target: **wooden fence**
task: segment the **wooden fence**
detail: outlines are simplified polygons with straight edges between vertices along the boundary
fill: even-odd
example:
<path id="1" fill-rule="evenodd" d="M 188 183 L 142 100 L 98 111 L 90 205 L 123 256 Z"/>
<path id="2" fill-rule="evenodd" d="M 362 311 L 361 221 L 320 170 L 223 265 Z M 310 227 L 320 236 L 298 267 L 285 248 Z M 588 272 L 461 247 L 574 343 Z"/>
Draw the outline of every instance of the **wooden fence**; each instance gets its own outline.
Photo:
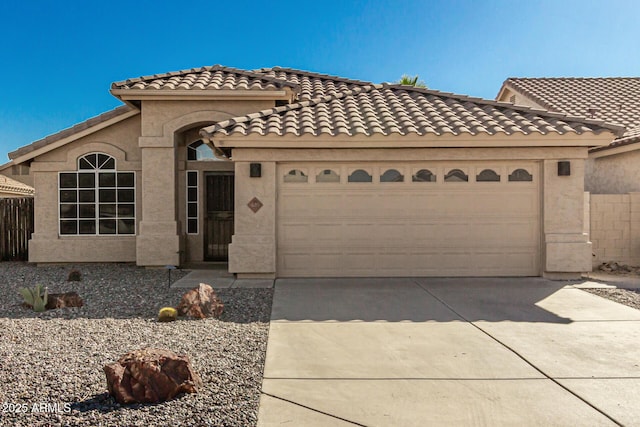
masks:
<path id="1" fill-rule="evenodd" d="M 34 228 L 34 198 L 30 197 L 24 198 L 0 198 L 0 261 L 9 260 L 28 260 L 28 243 Z"/>

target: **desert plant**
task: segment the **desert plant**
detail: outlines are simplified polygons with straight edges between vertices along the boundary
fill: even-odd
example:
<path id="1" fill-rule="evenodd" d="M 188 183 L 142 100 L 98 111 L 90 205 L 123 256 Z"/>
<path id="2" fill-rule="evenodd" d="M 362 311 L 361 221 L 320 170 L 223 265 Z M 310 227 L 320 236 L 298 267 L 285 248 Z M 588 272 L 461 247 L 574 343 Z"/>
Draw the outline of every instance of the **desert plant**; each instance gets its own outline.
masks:
<path id="1" fill-rule="evenodd" d="M 48 301 L 48 289 L 39 284 L 32 289 L 26 287 L 18 289 L 24 298 L 26 304 L 30 306 L 37 312 L 41 312 L 45 311 L 46 305 Z"/>
<path id="2" fill-rule="evenodd" d="M 161 322 L 168 322 L 175 321 L 177 318 L 178 313 L 176 309 L 172 307 L 164 307 L 160 309 L 158 316 L 158 321 Z"/>
<path id="3" fill-rule="evenodd" d="M 68 276 L 67 281 L 81 281 L 82 277 L 80 271 L 76 269 L 74 269 L 70 271 Z"/>

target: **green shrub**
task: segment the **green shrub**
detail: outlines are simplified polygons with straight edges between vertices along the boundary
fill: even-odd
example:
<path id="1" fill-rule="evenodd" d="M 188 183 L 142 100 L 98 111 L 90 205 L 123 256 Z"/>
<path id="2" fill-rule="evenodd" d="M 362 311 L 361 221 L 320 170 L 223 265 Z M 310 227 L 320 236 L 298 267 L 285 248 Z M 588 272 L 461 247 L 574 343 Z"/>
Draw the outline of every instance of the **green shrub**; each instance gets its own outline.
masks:
<path id="1" fill-rule="evenodd" d="M 46 305 L 48 301 L 48 292 L 47 288 L 39 284 L 32 289 L 26 288 L 20 288 L 19 290 L 23 297 L 26 304 L 31 307 L 37 312 L 41 312 L 45 311 Z"/>

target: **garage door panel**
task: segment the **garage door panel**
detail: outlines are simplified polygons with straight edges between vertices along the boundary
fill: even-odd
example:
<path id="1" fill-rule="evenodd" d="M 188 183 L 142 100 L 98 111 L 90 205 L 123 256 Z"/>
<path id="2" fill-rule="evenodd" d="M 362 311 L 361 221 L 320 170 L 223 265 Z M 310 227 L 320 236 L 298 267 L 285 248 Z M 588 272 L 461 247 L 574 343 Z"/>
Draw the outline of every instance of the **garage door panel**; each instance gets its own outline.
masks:
<path id="1" fill-rule="evenodd" d="M 312 183 L 279 184 L 277 215 L 277 274 L 282 277 L 311 276 L 518 276 L 539 274 L 540 231 L 538 178 L 536 165 L 530 163 L 524 167 L 533 174 L 534 182 L 508 182 L 504 176 L 500 183 L 472 182 L 450 183 L 383 183 L 375 182 L 369 183 L 336 183 L 332 184 Z M 305 170 L 333 168 L 338 171 L 341 166 L 322 164 L 305 164 L 298 167 Z"/>

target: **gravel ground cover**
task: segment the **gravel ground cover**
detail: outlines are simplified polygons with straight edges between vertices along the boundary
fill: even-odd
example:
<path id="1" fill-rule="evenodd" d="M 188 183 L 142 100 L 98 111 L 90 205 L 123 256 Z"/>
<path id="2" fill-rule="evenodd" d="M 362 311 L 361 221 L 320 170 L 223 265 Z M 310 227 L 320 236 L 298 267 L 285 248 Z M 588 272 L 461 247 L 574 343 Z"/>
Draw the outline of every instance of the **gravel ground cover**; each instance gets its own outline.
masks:
<path id="1" fill-rule="evenodd" d="M 112 264 L 36 267 L 25 263 L 1 262 L 0 267 L 0 391 L 0 426 L 251 426 L 256 424 L 273 289 L 215 289 L 226 306 L 221 319 L 187 320 L 165 323 L 156 322 L 157 311 L 164 306 L 176 306 L 186 289 L 169 289 L 169 276 L 166 270 L 143 269 L 129 264 Z M 103 367 L 129 351 L 147 346 L 161 347 L 187 355 L 205 384 L 199 393 L 183 395 L 171 401 L 159 404 L 121 405 L 108 395 Z M 77 291 L 84 301 L 84 307 L 59 309 L 38 313 L 24 307 L 17 288 L 38 283 L 48 286 L 50 292 Z M 66 282 L 67 274 L 74 267 L 82 272 L 82 282 Z M 176 269 L 170 276 L 173 282 L 187 273 Z"/>
<path id="2" fill-rule="evenodd" d="M 599 288 L 595 289 L 583 289 L 588 292 L 633 308 L 640 309 L 640 289 L 602 289 Z"/>

